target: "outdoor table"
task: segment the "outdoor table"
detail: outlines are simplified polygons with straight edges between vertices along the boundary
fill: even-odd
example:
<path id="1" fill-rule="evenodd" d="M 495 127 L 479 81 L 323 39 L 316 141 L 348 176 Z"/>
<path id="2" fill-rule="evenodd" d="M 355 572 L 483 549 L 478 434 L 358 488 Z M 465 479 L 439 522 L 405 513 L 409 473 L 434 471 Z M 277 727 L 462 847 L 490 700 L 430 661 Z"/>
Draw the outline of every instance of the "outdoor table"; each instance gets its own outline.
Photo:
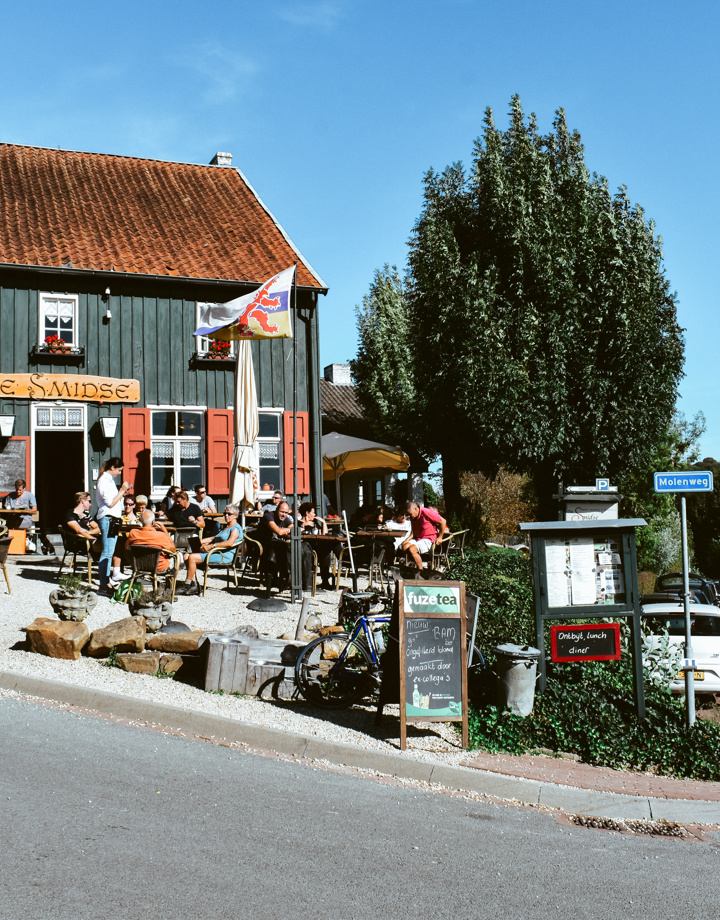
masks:
<path id="1" fill-rule="evenodd" d="M 330 534 L 301 534 L 302 541 L 307 541 L 311 546 L 316 545 L 331 544 L 333 545 L 347 543 L 347 538 L 343 536 Z M 337 566 L 333 565 L 333 589 L 337 589 L 338 575 Z"/>
<path id="2" fill-rule="evenodd" d="M 4 521 L 9 530 L 17 530 L 17 525 L 23 516 L 29 515 L 32 519 L 35 526 L 36 533 L 41 529 L 36 526 L 39 519 L 39 512 L 30 513 L 27 509 L 10 509 L 0 508 L 0 522 Z M 44 534 L 40 532 L 40 539 L 43 543 L 43 545 L 47 544 L 47 537 L 43 541 Z"/>

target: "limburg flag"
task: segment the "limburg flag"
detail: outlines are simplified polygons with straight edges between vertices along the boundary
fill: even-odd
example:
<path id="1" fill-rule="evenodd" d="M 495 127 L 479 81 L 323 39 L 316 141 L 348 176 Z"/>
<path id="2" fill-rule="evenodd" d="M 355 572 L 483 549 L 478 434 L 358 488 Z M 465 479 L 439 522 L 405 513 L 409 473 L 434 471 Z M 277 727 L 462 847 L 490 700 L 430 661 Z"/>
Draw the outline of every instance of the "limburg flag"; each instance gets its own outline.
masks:
<path id="1" fill-rule="evenodd" d="M 295 268 L 294 266 L 279 273 L 264 283 L 254 292 L 224 303 L 199 303 L 200 324 L 193 335 L 227 341 L 292 337 L 290 306 L 290 296 Z"/>

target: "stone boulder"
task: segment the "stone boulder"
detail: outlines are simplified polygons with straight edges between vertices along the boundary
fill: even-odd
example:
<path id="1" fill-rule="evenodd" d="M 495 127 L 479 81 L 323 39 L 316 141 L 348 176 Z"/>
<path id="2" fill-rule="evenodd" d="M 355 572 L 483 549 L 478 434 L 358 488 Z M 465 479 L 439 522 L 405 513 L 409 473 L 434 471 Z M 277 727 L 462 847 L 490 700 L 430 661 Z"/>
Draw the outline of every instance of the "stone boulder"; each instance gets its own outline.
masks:
<path id="1" fill-rule="evenodd" d="M 110 651 L 114 647 L 118 653 L 125 652 L 142 652 L 145 648 L 146 627 L 144 619 L 140 617 L 128 617 L 96 630 L 91 635 L 85 652 L 92 657 L 107 657 Z"/>
<path id="2" fill-rule="evenodd" d="M 155 675 L 160 667 L 161 656 L 159 652 L 145 651 L 140 653 L 122 653 L 117 655 L 117 662 L 119 668 L 128 672 L 151 675 Z"/>
<path id="3" fill-rule="evenodd" d="M 44 617 L 40 617 L 25 628 L 29 650 L 33 652 L 51 657 L 69 660 L 76 660 L 80 658 L 82 650 L 90 636 L 90 630 L 84 622 L 62 621 Z"/>
<path id="4" fill-rule="evenodd" d="M 151 637 L 147 644 L 148 649 L 177 654 L 186 654 L 198 651 L 200 641 L 202 637 L 208 634 L 205 630 L 193 630 L 185 633 L 159 633 Z"/>
<path id="5" fill-rule="evenodd" d="M 162 654 L 160 658 L 160 670 L 169 673 L 176 674 L 183 667 L 183 659 L 180 655 L 174 654 Z"/>

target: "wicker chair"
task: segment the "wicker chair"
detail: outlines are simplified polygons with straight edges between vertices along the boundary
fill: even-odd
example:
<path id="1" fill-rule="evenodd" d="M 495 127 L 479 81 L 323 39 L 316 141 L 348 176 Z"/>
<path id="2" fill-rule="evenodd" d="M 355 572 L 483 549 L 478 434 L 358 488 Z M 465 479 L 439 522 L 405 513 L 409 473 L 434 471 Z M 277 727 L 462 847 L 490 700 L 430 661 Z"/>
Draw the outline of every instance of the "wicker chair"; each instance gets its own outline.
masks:
<path id="1" fill-rule="evenodd" d="M 60 534 L 62 539 L 64 554 L 58 572 L 58 577 L 62 572 L 68 556 L 72 554 L 72 571 L 76 572 L 78 556 L 85 556 L 87 560 L 87 578 L 88 586 L 92 586 L 92 553 L 91 549 L 94 539 L 91 535 L 82 535 L 71 529 L 66 527 L 60 527 Z"/>
<path id="2" fill-rule="evenodd" d="M 166 550 L 150 545 L 137 544 L 129 547 L 133 570 L 128 587 L 128 597 L 135 582 L 144 578 L 151 578 L 155 597 L 158 593 L 158 579 L 163 578 L 171 583 L 171 603 L 174 602 L 176 585 L 182 553 L 177 552 L 171 555 Z M 169 556 L 171 561 L 169 568 L 162 572 L 158 572 L 158 566 L 162 555 Z"/>
<path id="3" fill-rule="evenodd" d="M 239 586 L 237 574 L 238 564 L 243 565 L 244 539 L 241 539 L 227 549 L 211 551 L 200 565 L 204 572 L 203 591 L 203 598 L 206 594 L 208 575 L 210 568 L 226 568 L 227 587 L 230 588 L 230 572 L 232 571 L 236 589 Z M 223 561 L 219 561 L 215 562 L 211 561 L 211 557 L 216 554 L 230 551 L 234 551 L 231 560 L 227 562 Z"/>
<path id="4" fill-rule="evenodd" d="M 8 593 L 12 594 L 6 563 L 8 552 L 12 539 L 9 535 L 6 527 L 0 527 L 0 566 L 3 571 L 7 585 Z"/>

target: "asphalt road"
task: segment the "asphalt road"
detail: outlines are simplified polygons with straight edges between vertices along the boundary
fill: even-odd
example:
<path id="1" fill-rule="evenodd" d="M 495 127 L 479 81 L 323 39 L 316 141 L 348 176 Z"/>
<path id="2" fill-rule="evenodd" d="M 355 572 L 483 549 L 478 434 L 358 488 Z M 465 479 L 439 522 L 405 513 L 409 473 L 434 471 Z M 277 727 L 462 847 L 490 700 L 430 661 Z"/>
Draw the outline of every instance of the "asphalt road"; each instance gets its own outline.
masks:
<path id="1" fill-rule="evenodd" d="M 10 699 L 0 697 L 0 919 L 5 920 L 115 920 L 203 920 L 207 918 L 331 918 L 337 920 L 400 918 L 611 918 L 683 918 L 716 916 L 720 885 L 715 870 L 720 834 L 706 842 L 635 838 L 608 832 L 560 826 L 552 816 L 528 809 L 486 804 L 343 774 Z"/>

